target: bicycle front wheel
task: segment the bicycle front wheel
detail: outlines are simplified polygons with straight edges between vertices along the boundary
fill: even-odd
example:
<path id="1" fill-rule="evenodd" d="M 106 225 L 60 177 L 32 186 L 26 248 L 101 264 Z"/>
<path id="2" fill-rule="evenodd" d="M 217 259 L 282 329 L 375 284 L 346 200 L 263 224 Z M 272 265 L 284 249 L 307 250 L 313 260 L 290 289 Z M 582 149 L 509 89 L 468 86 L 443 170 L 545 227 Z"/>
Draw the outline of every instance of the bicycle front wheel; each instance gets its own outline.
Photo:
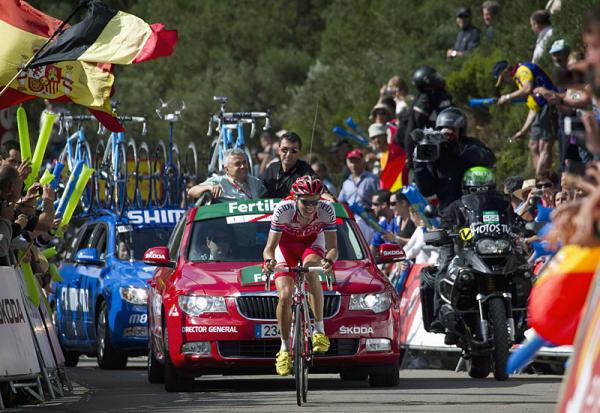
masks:
<path id="1" fill-rule="evenodd" d="M 297 403 L 299 407 L 306 401 L 307 383 L 308 378 L 305 363 L 304 352 L 305 354 L 305 338 L 304 329 L 305 331 L 303 311 L 302 306 L 297 304 L 294 313 L 294 333 L 293 335 L 294 343 L 293 347 L 294 351 L 294 372 L 296 388 Z"/>

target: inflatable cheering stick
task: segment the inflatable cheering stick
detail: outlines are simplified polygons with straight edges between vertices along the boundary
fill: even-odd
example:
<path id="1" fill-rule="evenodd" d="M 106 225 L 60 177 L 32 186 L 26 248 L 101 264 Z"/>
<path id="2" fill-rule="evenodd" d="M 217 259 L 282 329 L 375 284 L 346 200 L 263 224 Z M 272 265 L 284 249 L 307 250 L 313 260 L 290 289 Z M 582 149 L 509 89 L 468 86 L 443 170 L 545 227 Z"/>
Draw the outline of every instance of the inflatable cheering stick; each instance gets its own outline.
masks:
<path id="1" fill-rule="evenodd" d="M 19 138 L 21 157 L 22 161 L 31 160 L 32 155 L 31 152 L 30 139 L 28 125 L 27 117 L 25 109 L 21 105 L 17 110 L 17 124 L 18 128 Z"/>
<path id="2" fill-rule="evenodd" d="M 57 116 L 56 114 L 46 113 L 44 119 L 44 123 L 40 132 L 38 140 L 32 159 L 32 170 L 30 174 L 26 179 L 25 184 L 25 188 L 29 188 L 38 176 L 39 172 L 46 150 L 54 122 Z"/>
<path id="3" fill-rule="evenodd" d="M 80 175 L 76 183 L 75 189 L 70 197 L 61 220 L 59 227 L 59 229 L 69 224 L 77 205 L 81 198 L 87 184 L 94 170 L 95 169 L 90 168 L 84 164 Z"/>
<path id="4" fill-rule="evenodd" d="M 81 173 L 83 169 L 84 163 L 83 161 L 78 161 L 75 165 L 71 174 L 56 208 L 56 217 L 58 218 L 62 217 L 74 191 L 78 180 Z"/>

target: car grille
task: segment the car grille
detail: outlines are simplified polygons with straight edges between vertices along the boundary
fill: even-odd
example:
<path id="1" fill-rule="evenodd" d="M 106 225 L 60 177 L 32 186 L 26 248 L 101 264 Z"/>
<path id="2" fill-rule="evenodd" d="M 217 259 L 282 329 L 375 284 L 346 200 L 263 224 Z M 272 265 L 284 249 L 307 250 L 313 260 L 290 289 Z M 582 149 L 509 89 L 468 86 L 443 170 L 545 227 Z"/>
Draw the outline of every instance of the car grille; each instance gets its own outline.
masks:
<path id="1" fill-rule="evenodd" d="M 276 309 L 278 301 L 278 297 L 274 296 L 241 296 L 237 298 L 237 304 L 240 314 L 249 319 L 266 320 L 276 320 Z M 324 318 L 328 318 L 334 316 L 338 311 L 341 299 L 339 295 L 324 295 Z"/>
<path id="2" fill-rule="evenodd" d="M 222 357 L 231 358 L 239 358 L 243 357 L 254 358 L 276 358 L 276 353 L 280 350 L 281 340 L 248 340 L 244 341 L 217 341 L 218 350 Z M 331 339 L 331 344 L 329 350 L 324 354 L 319 353 L 314 355 L 318 357 L 337 356 L 350 356 L 356 354 L 359 346 L 359 339 Z"/>

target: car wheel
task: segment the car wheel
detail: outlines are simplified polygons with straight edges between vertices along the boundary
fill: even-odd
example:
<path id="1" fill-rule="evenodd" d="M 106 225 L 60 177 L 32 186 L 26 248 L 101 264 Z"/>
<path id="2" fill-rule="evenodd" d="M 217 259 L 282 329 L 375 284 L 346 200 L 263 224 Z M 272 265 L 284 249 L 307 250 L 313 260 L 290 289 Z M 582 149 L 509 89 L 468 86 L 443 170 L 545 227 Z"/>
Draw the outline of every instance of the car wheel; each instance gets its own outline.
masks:
<path id="1" fill-rule="evenodd" d="M 193 390 L 193 379 L 185 376 L 182 371 L 175 366 L 170 359 L 168 340 L 168 331 L 163 317 L 163 323 L 164 357 L 165 361 L 164 370 L 164 387 L 167 392 L 187 392 Z"/>
<path id="2" fill-rule="evenodd" d="M 165 379 L 164 375 L 165 373 L 164 365 L 159 362 L 155 356 L 150 343 L 152 339 L 150 337 L 149 342 L 149 348 L 147 362 L 147 367 L 148 379 L 149 383 L 154 384 L 160 384 L 164 383 Z"/>
<path id="3" fill-rule="evenodd" d="M 365 371 L 359 370 L 352 370 L 348 371 L 344 371 L 340 372 L 340 379 L 343 381 L 363 381 L 367 379 L 369 374 Z"/>
<path id="4" fill-rule="evenodd" d="M 102 302 L 96 326 L 97 342 L 97 354 L 96 352 L 98 366 L 102 369 L 121 369 L 126 367 L 127 361 L 127 355 L 115 349 L 112 345 L 110 327 L 108 321 L 108 310 L 106 302 Z"/>
<path id="5" fill-rule="evenodd" d="M 373 387 L 394 387 L 398 385 L 400 381 L 399 374 L 399 362 L 397 359 L 396 362 L 390 365 L 378 366 L 370 373 L 369 378 L 369 384 Z"/>
<path id="6" fill-rule="evenodd" d="M 64 351 L 63 349 L 63 353 L 65 360 L 65 366 L 68 367 L 76 367 L 78 363 L 79 359 L 79 355 L 80 356 L 78 352 L 70 351 Z"/>

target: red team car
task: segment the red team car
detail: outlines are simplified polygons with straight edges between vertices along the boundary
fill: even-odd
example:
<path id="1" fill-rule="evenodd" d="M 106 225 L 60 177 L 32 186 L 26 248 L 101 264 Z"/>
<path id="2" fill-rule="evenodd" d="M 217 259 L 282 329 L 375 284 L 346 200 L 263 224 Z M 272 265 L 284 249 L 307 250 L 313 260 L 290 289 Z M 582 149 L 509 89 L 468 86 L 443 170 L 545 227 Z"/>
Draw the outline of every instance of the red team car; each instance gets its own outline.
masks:
<path id="1" fill-rule="evenodd" d="M 277 298 L 274 286 L 266 292 L 261 272 L 262 254 L 268 235 L 271 214 L 279 200 L 265 199 L 214 204 L 190 209 L 180 220 L 171 236 L 168 246 L 151 248 L 145 253 L 144 262 L 159 267 L 150 281 L 148 301 L 149 338 L 148 376 L 151 383 L 164 382 L 167 391 L 188 390 L 196 377 L 207 374 L 275 373 L 275 356 L 281 345 L 275 314 Z M 339 204 L 335 204 L 339 257 L 335 265 L 335 283 L 331 292 L 324 288 L 324 310 L 325 332 L 332 342 L 329 351 L 316 357 L 311 373 L 339 373 L 343 380 L 365 380 L 368 376 L 371 386 L 395 386 L 399 380 L 399 365 L 401 350 L 399 344 L 399 298 L 391 285 L 380 271 L 350 211 Z M 400 246 L 384 246 L 378 262 L 392 262 L 404 256 Z"/>

